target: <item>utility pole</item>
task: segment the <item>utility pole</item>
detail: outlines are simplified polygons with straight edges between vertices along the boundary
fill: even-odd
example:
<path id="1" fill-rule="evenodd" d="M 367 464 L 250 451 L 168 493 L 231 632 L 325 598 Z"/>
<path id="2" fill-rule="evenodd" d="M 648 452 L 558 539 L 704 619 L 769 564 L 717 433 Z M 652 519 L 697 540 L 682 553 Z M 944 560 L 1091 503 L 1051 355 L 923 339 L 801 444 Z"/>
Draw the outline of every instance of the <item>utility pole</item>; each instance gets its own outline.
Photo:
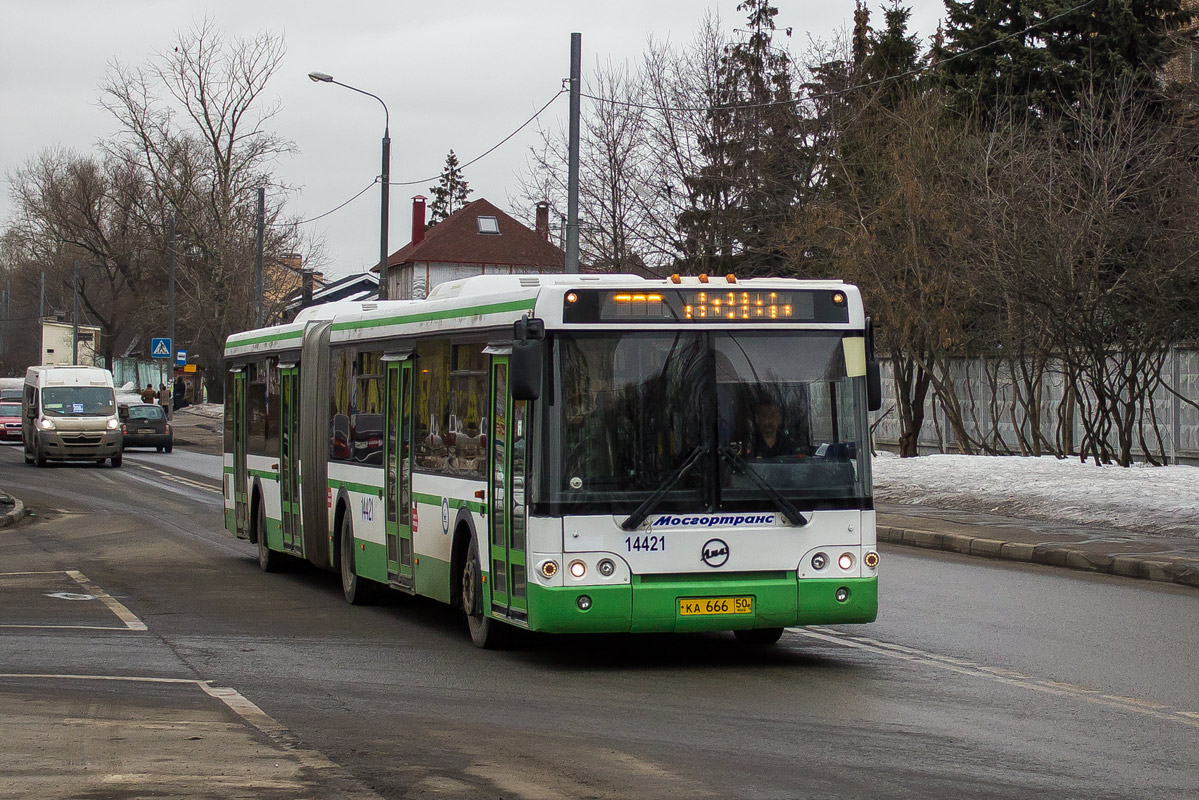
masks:
<path id="1" fill-rule="evenodd" d="M 174 364 L 176 344 L 175 339 L 175 278 L 176 256 L 176 216 L 173 215 L 170 222 L 169 231 L 168 253 L 169 273 L 168 298 L 168 337 L 171 349 L 168 366 L 172 368 Z"/>
<path id="2" fill-rule="evenodd" d="M 45 313 L 44 309 L 45 305 L 45 273 L 43 269 L 41 273 L 40 288 L 39 322 L 40 324 L 43 319 L 44 321 Z"/>
<path id="3" fill-rule="evenodd" d="M 568 167 L 568 196 L 565 268 L 565 273 L 579 273 L 578 187 L 579 175 L 581 69 L 581 33 L 571 33 L 571 52 L 569 88 L 569 144 Z"/>
<path id="4" fill-rule="evenodd" d="M 73 350 L 72 365 L 78 364 L 79 316 L 79 292 L 78 288 L 79 276 L 79 263 L 77 259 L 74 262 L 74 276 L 73 289 L 74 299 L 73 322 Z"/>

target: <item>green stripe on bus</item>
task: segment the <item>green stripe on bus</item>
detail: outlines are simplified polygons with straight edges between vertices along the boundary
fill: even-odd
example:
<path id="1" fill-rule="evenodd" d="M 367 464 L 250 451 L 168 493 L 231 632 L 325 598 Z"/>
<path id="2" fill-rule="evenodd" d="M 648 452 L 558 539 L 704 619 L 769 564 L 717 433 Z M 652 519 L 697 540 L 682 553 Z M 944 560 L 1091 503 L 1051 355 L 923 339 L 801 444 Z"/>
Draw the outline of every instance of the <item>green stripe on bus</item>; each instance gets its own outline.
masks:
<path id="1" fill-rule="evenodd" d="M 331 326 L 331 331 L 358 330 L 400 324 L 406 324 L 479 315 L 533 309 L 536 300 L 531 298 L 526 300 L 512 301 L 458 309 L 452 309 L 389 317 L 381 319 L 336 323 Z"/>
<path id="2" fill-rule="evenodd" d="M 484 503 L 473 501 L 460 499 L 451 497 L 449 500 L 449 507 L 453 510 L 457 510 L 464 507 L 476 513 L 483 514 L 486 507 Z M 443 497 L 438 495 L 424 494 L 413 492 L 413 499 L 417 502 L 425 503 L 429 505 L 440 506 L 442 502 Z"/>
<path id="3" fill-rule="evenodd" d="M 300 330 L 274 334 L 269 334 L 228 342 L 225 349 L 226 353 L 235 348 L 257 344 L 281 341 L 296 338 L 301 338 L 302 334 Z"/>
<path id="4" fill-rule="evenodd" d="M 247 469 L 247 472 L 250 476 L 262 478 L 274 481 L 278 480 L 279 473 L 276 471 L 252 469 Z"/>
<path id="5" fill-rule="evenodd" d="M 377 495 L 382 492 L 382 487 L 330 478 L 328 480 L 328 487 L 335 489 L 344 488 L 349 491 Z"/>

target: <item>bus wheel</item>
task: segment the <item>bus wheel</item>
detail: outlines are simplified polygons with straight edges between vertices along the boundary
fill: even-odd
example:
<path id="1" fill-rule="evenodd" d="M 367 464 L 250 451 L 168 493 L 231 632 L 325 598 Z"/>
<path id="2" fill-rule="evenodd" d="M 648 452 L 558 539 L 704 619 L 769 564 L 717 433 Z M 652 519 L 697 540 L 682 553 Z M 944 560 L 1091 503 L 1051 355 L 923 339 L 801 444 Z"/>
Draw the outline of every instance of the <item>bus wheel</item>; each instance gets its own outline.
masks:
<path id="1" fill-rule="evenodd" d="M 368 582 L 356 574 L 355 563 L 355 551 L 352 518 L 347 508 L 342 515 L 340 531 L 340 571 L 343 591 L 346 601 L 353 605 L 363 605 L 370 601 Z"/>
<path id="2" fill-rule="evenodd" d="M 486 616 L 483 610 L 482 576 L 477 545 L 472 533 L 463 567 L 462 582 L 462 602 L 472 640 L 475 646 L 485 649 L 495 649 L 502 644 L 502 623 Z"/>
<path id="3" fill-rule="evenodd" d="M 266 519 L 263 504 L 260 498 L 256 504 L 254 524 L 259 566 L 262 571 L 268 573 L 279 571 L 282 565 L 283 555 L 269 548 L 267 541 Z"/>
<path id="4" fill-rule="evenodd" d="M 768 646 L 777 643 L 781 637 L 783 632 L 783 628 L 773 628 L 745 629 L 733 631 L 738 641 L 745 645 L 756 646 Z"/>

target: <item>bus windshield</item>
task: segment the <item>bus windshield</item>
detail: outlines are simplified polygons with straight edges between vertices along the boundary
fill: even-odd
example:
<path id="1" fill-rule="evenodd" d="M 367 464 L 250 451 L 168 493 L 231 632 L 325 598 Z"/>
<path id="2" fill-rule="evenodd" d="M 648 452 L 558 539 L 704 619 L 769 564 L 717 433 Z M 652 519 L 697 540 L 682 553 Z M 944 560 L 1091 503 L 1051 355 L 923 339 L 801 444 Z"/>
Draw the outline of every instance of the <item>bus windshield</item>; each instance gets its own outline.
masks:
<path id="1" fill-rule="evenodd" d="M 42 389 L 42 410 L 48 416 L 107 416 L 115 413 L 115 399 L 113 389 L 106 387 L 68 386 L 64 387 L 49 387 Z"/>
<path id="2" fill-rule="evenodd" d="M 778 507 L 779 494 L 800 508 L 861 508 L 868 504 L 870 480 L 866 449 L 864 377 L 848 377 L 842 335 L 833 331 L 689 332 L 565 335 L 557 337 L 561 388 L 558 421 L 562 451 L 560 475 L 551 473 L 549 491 L 555 502 L 580 505 L 579 512 L 625 512 L 673 481 L 655 508 L 666 511 L 736 510 Z"/>

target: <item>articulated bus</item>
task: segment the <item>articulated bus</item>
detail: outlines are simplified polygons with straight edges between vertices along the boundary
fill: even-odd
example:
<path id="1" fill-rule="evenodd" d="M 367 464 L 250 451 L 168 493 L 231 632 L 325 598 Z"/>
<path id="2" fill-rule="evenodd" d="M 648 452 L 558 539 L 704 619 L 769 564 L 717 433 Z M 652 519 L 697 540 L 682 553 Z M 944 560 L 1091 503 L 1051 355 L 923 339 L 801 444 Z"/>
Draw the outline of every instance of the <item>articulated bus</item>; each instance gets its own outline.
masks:
<path id="1" fill-rule="evenodd" d="M 653 280 L 621 275 L 483 276 L 438 285 L 426 300 L 327 304 L 306 309 L 293 323 L 236 334 L 227 339 L 224 468 L 225 524 L 230 533 L 256 544 L 260 567 L 268 573 L 293 557 L 339 573 L 346 600 L 356 604 L 384 586 L 462 607 L 475 645 L 492 648 L 512 626 L 540 632 L 732 632 L 747 643 L 773 644 L 786 626 L 870 622 L 876 618 L 878 572 L 867 412 L 878 405 L 878 366 L 858 289 L 842 282 L 699 276 Z"/>

